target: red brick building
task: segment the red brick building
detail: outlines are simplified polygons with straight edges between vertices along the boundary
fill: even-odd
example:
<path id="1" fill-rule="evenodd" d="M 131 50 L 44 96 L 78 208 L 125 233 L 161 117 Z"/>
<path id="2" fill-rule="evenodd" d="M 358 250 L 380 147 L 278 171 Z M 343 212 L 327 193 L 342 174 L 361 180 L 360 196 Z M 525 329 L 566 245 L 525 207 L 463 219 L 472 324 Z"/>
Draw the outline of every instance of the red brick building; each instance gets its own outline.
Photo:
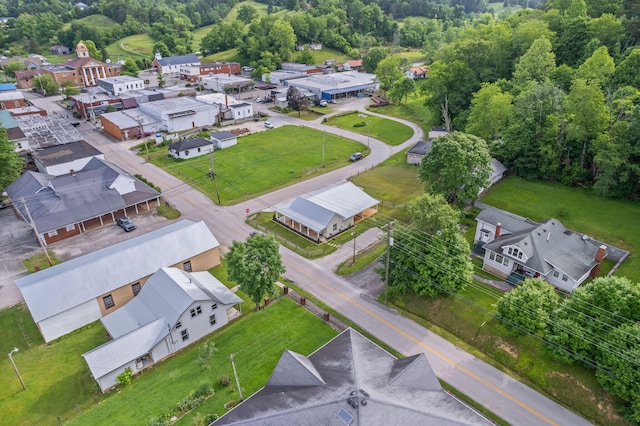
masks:
<path id="1" fill-rule="evenodd" d="M 224 74 L 239 75 L 241 72 L 241 67 L 240 63 L 234 62 L 214 62 L 216 63 L 211 63 L 191 66 L 187 65 L 180 67 L 179 72 L 181 79 L 191 82 L 197 82 L 199 77 L 218 74 Z"/>

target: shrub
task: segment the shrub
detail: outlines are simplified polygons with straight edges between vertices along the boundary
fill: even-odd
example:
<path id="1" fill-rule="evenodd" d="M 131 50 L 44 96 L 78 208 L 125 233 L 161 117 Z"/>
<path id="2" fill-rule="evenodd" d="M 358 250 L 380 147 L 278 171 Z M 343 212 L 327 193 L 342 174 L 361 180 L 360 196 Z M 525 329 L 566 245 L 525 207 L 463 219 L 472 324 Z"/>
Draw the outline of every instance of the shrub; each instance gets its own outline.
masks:
<path id="1" fill-rule="evenodd" d="M 365 127 L 368 125 L 364 122 L 361 122 L 353 124 L 353 127 L 357 127 L 357 128 L 361 127 Z"/>
<path id="2" fill-rule="evenodd" d="M 124 372 L 117 376 L 117 381 L 120 385 L 125 386 L 127 386 L 131 384 L 133 374 L 131 368 L 127 367 Z"/>
<path id="3" fill-rule="evenodd" d="M 156 186 L 151 182 L 146 179 L 141 175 L 139 174 L 135 174 L 134 176 L 141 181 L 154 189 L 159 192 L 161 192 L 161 191 L 160 187 Z"/>
<path id="4" fill-rule="evenodd" d="M 212 394 L 213 394 L 213 387 L 211 384 L 207 383 L 203 383 L 203 384 L 199 386 L 197 390 L 195 391 L 194 396 L 198 397 L 203 396 L 208 396 Z"/>
<path id="5" fill-rule="evenodd" d="M 228 375 L 223 375 L 218 378 L 218 382 L 221 386 L 225 386 L 225 387 L 230 385 L 232 381 L 230 376 Z"/>
<path id="6" fill-rule="evenodd" d="M 235 407 L 238 403 L 239 402 L 235 400 L 231 400 L 224 404 L 224 408 L 228 410 L 229 410 Z"/>
<path id="7" fill-rule="evenodd" d="M 156 417 L 152 417 L 149 421 L 148 426 L 170 426 L 171 424 L 170 417 L 167 415 L 161 415 L 163 416 Z"/>

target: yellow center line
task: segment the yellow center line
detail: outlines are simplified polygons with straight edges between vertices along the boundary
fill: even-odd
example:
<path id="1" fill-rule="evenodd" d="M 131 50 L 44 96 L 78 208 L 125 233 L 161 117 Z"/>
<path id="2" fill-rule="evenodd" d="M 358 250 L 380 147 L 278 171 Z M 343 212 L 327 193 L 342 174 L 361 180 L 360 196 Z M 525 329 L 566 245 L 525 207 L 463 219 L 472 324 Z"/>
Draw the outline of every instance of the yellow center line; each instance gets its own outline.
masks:
<path id="1" fill-rule="evenodd" d="M 348 302 L 392 329 L 398 333 L 432 353 L 451 365 L 467 374 L 486 386 L 528 411 L 543 420 L 554 426 L 560 425 L 533 408 L 527 405 L 521 401 L 515 398 L 458 363 L 402 330 L 378 315 L 367 308 L 357 303 L 342 293 L 329 286 L 306 271 L 294 265 L 293 268 L 302 273 L 339 297 Z"/>

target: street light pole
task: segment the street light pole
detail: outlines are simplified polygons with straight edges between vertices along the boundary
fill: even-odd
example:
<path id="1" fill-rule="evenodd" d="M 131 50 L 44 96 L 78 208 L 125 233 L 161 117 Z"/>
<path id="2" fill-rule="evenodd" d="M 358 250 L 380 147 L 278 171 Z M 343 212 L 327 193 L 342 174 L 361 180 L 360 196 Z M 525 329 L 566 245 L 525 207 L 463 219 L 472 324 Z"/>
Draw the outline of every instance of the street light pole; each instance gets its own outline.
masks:
<path id="1" fill-rule="evenodd" d="M 8 355 L 9 358 L 14 370 L 16 373 L 19 379 L 22 386 L 23 390 L 27 390 L 24 382 L 21 376 L 13 359 L 12 354 L 16 352 L 18 352 L 18 348 L 14 346 L 14 348 Z"/>
<path id="2" fill-rule="evenodd" d="M 368 132 L 367 145 L 369 149 L 370 146 L 370 122 L 368 119 L 367 124 L 368 128 Z"/>
<path id="3" fill-rule="evenodd" d="M 350 234 L 354 237 L 353 240 L 353 257 L 352 264 L 355 264 L 356 254 L 356 237 L 355 232 L 353 232 Z"/>

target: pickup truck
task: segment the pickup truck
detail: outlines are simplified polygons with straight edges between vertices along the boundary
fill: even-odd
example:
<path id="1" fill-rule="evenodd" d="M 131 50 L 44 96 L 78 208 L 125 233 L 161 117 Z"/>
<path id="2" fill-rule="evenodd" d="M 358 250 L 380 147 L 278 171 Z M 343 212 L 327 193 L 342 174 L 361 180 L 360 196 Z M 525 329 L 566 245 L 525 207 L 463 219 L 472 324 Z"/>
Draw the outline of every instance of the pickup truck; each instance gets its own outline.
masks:
<path id="1" fill-rule="evenodd" d="M 129 232 L 134 230 L 136 229 L 136 225 L 132 222 L 132 220 L 127 217 L 121 217 L 117 219 L 117 223 L 125 232 Z"/>

